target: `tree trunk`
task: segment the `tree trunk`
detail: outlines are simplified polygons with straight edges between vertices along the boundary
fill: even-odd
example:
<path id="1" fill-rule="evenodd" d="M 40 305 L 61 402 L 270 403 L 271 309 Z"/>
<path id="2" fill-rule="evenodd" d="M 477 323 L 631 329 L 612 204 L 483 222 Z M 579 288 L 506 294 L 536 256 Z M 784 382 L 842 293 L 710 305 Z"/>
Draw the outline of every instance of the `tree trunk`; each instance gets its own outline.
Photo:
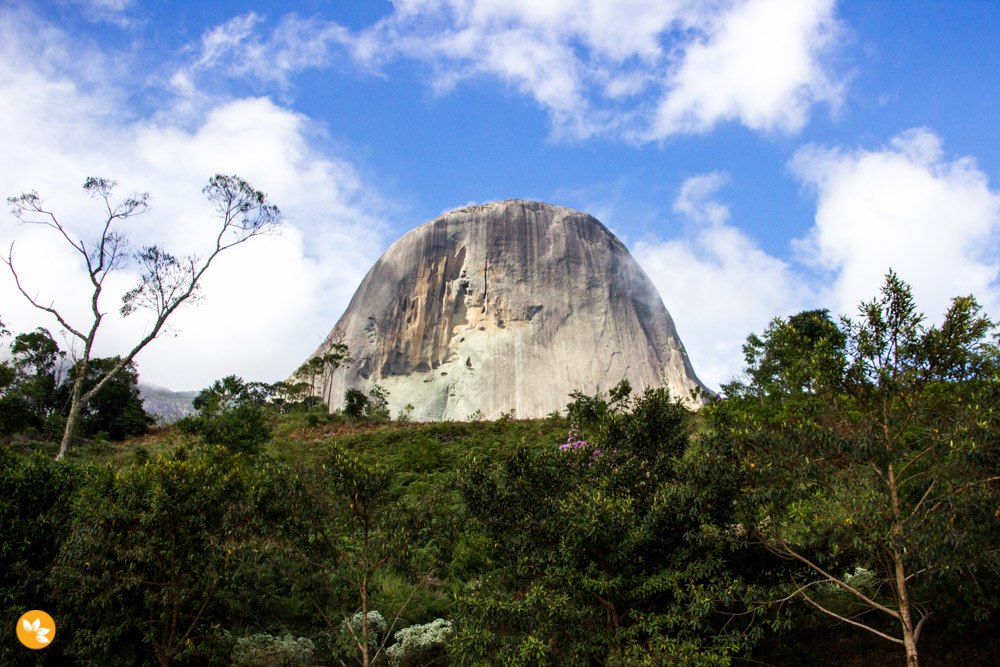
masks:
<path id="1" fill-rule="evenodd" d="M 81 376 L 77 378 L 74 384 L 69 413 L 67 419 L 59 451 L 55 459 L 57 461 L 61 460 L 67 453 L 73 438 L 75 430 L 84 406 L 82 399 L 83 382 L 88 368 L 84 367 Z"/>
<path id="2" fill-rule="evenodd" d="M 891 554 L 895 572 L 895 585 L 903 634 L 903 638 L 907 656 L 907 667 L 918 667 L 918 654 L 911 607 L 907 587 L 907 580 L 902 551 L 896 547 Z M 903 536 L 903 522 L 898 494 L 897 481 L 894 465 L 889 463 L 887 479 L 890 492 L 894 519 L 893 530 L 895 537 L 902 542 Z"/>
<path id="3" fill-rule="evenodd" d="M 918 654 L 910 603 L 906 586 L 905 573 L 901 555 L 894 554 L 897 593 L 899 604 L 900 618 L 907 657 L 907 667 L 918 667 Z"/>
<path id="4" fill-rule="evenodd" d="M 162 667 L 169 667 L 170 663 L 170 657 L 164 648 L 153 641 L 154 645 L 154 652 L 157 663 Z"/>
<path id="5" fill-rule="evenodd" d="M 367 608 L 367 575 L 363 574 L 362 577 L 361 594 L 362 600 L 362 651 L 363 667 L 369 667 L 369 662 Z"/>

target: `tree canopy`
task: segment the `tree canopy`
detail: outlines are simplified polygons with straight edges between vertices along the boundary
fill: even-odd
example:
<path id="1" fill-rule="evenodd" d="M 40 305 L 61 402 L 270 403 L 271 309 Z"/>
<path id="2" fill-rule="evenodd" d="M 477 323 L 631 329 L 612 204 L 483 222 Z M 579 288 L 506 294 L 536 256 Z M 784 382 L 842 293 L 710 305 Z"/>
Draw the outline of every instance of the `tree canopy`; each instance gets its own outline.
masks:
<path id="1" fill-rule="evenodd" d="M 965 609 L 968 617 L 976 618 L 993 606 L 996 588 L 982 585 L 1000 575 L 998 499 L 1000 444 L 997 402 L 1000 397 L 1000 358 L 992 323 L 972 296 L 955 298 L 940 326 L 928 326 L 916 310 L 909 286 L 890 271 L 878 298 L 860 305 L 858 317 L 834 324 L 824 311 L 812 311 L 771 323 L 763 337 L 751 336 L 746 346 L 747 380 L 725 386 L 725 399 L 708 409 L 711 426 L 708 451 L 732 464 L 739 487 L 738 514 L 742 533 L 797 566 L 790 575 L 788 593 L 821 611 L 901 645 L 910 666 L 918 665 L 918 641 L 927 620 L 943 607 Z M 870 587 L 847 575 L 856 567 L 872 575 Z"/>

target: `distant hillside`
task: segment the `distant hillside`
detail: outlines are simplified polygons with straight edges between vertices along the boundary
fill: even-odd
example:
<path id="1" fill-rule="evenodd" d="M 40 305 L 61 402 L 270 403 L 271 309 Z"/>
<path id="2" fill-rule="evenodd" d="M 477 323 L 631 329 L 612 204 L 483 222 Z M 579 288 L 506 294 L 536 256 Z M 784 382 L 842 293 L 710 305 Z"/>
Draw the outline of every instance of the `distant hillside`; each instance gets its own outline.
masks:
<path id="1" fill-rule="evenodd" d="M 160 423 L 172 423 L 183 417 L 195 413 L 192 403 L 199 391 L 175 392 L 165 388 L 149 385 L 140 384 L 139 388 L 143 399 L 145 412 L 155 415 Z"/>

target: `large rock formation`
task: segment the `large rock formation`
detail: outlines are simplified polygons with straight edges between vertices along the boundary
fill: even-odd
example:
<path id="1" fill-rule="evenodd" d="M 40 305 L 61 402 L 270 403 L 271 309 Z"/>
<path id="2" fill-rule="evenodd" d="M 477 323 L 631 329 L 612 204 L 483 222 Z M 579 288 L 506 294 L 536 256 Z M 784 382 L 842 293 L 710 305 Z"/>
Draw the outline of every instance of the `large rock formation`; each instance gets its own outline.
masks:
<path id="1" fill-rule="evenodd" d="M 564 408 L 571 390 L 606 391 L 625 377 L 635 389 L 666 384 L 674 395 L 685 396 L 700 386 L 670 317 L 652 283 L 618 239 L 593 216 L 569 209 L 530 201 L 512 200 L 456 209 L 407 233 L 390 247 L 367 274 L 327 341 L 343 340 L 354 361 L 324 382 L 324 397 L 333 409 L 342 405 L 346 388 L 368 389 L 376 382 L 389 391 L 389 406 L 394 416 L 406 404 L 414 405 L 414 420 L 463 420 L 478 410 L 491 419 L 516 409 L 516 417 L 539 417 Z"/>

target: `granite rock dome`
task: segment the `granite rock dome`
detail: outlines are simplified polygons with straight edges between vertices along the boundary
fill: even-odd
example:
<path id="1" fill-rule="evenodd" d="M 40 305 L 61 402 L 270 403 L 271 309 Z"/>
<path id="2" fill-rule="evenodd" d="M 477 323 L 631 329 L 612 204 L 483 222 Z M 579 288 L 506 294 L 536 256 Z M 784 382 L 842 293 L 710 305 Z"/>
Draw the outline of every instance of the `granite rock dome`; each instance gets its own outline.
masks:
<path id="1" fill-rule="evenodd" d="M 694 372 L 670 316 L 652 283 L 624 246 L 601 222 L 586 213 L 538 202 L 511 200 L 455 209 L 411 231 L 392 244 L 369 271 L 327 340 L 341 340 L 348 345 L 353 361 L 324 382 L 324 399 L 334 408 L 342 406 L 346 388 L 368 389 L 376 382 L 389 391 L 389 406 L 394 416 L 406 404 L 414 406 L 412 417 L 418 420 L 463 420 L 479 410 L 490 420 L 514 409 L 517 417 L 539 417 L 566 407 L 570 391 L 606 391 L 626 377 L 635 389 L 666 384 L 674 395 L 688 396 L 690 390 L 703 387 Z"/>

